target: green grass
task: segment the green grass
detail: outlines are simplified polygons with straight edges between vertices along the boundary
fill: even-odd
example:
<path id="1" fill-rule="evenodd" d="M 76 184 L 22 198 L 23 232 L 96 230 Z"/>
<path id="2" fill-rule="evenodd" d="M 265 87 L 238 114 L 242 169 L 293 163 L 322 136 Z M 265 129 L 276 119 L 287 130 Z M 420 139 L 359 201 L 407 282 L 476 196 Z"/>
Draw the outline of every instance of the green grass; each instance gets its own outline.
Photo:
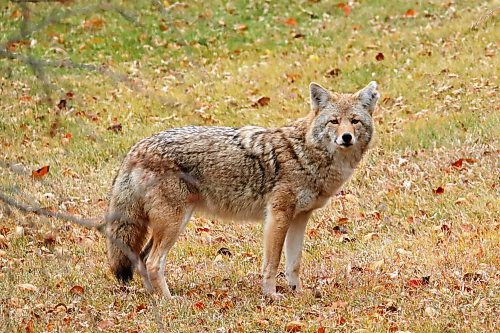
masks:
<path id="1" fill-rule="evenodd" d="M 110 183 L 125 153 L 137 140 L 165 129 L 189 124 L 236 126 L 246 125 L 279 126 L 308 112 L 308 85 L 312 80 L 337 91 L 355 91 L 372 80 L 378 81 L 382 97 L 375 115 L 377 134 L 374 147 L 340 195 L 313 216 L 307 231 L 303 270 L 304 293 L 275 303 L 264 300 L 260 292 L 261 224 L 227 225 L 223 221 L 195 217 L 169 255 L 166 273 L 172 292 L 186 299 L 176 304 L 147 295 L 137 278 L 128 289 L 121 289 L 107 269 L 104 240 L 99 234 L 73 225 L 0 207 L 0 331 L 33 331 L 200 332 L 283 332 L 290 321 L 300 321 L 303 332 L 317 332 L 321 326 L 328 332 L 493 332 L 498 330 L 498 254 L 499 247 L 498 152 L 500 120 L 498 106 L 497 11 L 472 30 L 471 26 L 496 5 L 496 1 L 405 1 L 356 1 L 348 17 L 333 1 L 190 1 L 171 10 L 165 18 L 150 1 L 110 1 L 114 5 L 122 6 L 136 21 L 131 23 L 115 11 L 97 10 L 74 15 L 33 33 L 26 45 L 12 46 L 12 51 L 52 60 L 65 59 L 109 68 L 134 80 L 136 87 L 99 73 L 67 68 L 46 69 L 53 103 L 46 103 L 42 84 L 27 65 L 0 57 L 0 157 L 4 163 L 20 163 L 29 171 L 22 173 L 18 167 L 0 168 L 0 189 L 19 200 L 90 217 L 104 214 Z M 0 46 L 21 28 L 21 19 L 13 2 L 3 2 L 0 8 Z M 32 22 L 40 22 L 52 9 L 62 13 L 95 5 L 94 1 L 65 4 L 29 3 Z M 345 243 L 333 228 L 347 217 L 348 236 L 357 240 Z M 32 180 L 29 172 L 50 164 L 50 173 L 41 180 Z M 259 96 L 270 96 L 270 104 L 262 107 L 251 106 Z M 412 287 L 410 280 L 430 276 L 428 285 Z M 234 256 L 216 256 L 221 247 L 228 247 Z M 24 290 L 18 286 L 28 282 L 37 287 L 35 291 Z M 124 127 L 119 133 L 107 129 L 115 122 Z M 451 165 L 458 159 L 468 159 L 459 170 Z M 70 292 L 75 284 L 84 288 L 83 295 Z M 68 106 L 60 111 L 55 104 L 66 98 Z M 417 17 L 404 17 L 408 9 L 416 10 Z M 439 186 L 445 190 L 441 195 L 433 193 Z M 337 67 L 337 77 L 326 74 Z M 383 53 L 385 60 L 377 61 L 376 54 Z M 285 24 L 292 17 L 298 24 Z"/>

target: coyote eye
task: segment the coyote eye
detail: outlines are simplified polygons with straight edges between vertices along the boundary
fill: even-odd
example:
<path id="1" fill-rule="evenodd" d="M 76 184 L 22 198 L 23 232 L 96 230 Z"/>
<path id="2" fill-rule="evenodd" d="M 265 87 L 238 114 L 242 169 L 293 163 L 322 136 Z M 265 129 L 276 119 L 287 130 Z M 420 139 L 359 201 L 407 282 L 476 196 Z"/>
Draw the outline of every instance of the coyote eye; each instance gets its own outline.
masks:
<path id="1" fill-rule="evenodd" d="M 360 122 L 359 121 L 358 119 L 352 119 L 351 122 L 352 124 L 356 124 Z"/>
<path id="2" fill-rule="evenodd" d="M 336 119 L 332 119 L 334 120 L 330 120 L 330 124 L 331 123 L 336 125 L 339 124 L 338 120 Z"/>

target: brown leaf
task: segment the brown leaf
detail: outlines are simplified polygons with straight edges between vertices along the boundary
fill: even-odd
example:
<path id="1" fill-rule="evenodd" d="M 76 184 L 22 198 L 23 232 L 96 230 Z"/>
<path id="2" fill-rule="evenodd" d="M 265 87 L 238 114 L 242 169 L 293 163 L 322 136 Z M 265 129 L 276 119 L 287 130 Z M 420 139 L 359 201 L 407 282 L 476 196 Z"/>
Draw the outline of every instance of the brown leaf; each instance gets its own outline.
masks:
<path id="1" fill-rule="evenodd" d="M 18 9 L 15 10 L 15 12 L 14 10 L 10 16 L 11 19 L 15 19 L 21 16 L 21 11 Z"/>
<path id="2" fill-rule="evenodd" d="M 304 324 L 304 323 L 297 321 L 292 321 L 288 323 L 287 323 L 285 327 L 285 331 L 288 332 L 301 332 L 305 325 Z"/>
<path id="3" fill-rule="evenodd" d="M 199 301 L 200 302 L 196 302 L 193 306 L 196 310 L 200 311 L 204 309 L 205 308 L 205 304 L 203 302 Z"/>
<path id="4" fill-rule="evenodd" d="M 416 12 L 416 11 L 412 9 L 408 9 L 405 13 L 404 16 L 407 17 L 415 17 L 417 13 Z"/>
<path id="5" fill-rule="evenodd" d="M 48 232 L 50 233 L 45 234 L 43 239 L 44 243 L 44 244 L 49 245 L 54 245 L 56 243 L 57 239 L 56 234 L 55 236 L 52 232 Z"/>
<path id="6" fill-rule="evenodd" d="M 242 32 L 247 30 L 248 29 L 247 25 L 243 24 L 237 24 L 235 25 L 234 26 L 234 30 L 236 30 Z"/>
<path id="7" fill-rule="evenodd" d="M 347 228 L 341 225 L 338 225 L 334 227 L 333 226 L 333 230 L 335 234 L 348 234 L 348 232 Z"/>
<path id="8" fill-rule="evenodd" d="M 225 255 L 230 257 L 231 255 L 232 257 L 232 254 L 228 248 L 224 247 L 220 248 L 217 252 L 217 254 Z"/>
<path id="9" fill-rule="evenodd" d="M 452 167 L 454 167 L 456 169 L 461 169 L 463 165 L 463 159 L 461 158 L 452 163 Z"/>
<path id="10" fill-rule="evenodd" d="M 46 165 L 34 171 L 32 171 L 32 177 L 36 179 L 39 179 L 43 177 L 48 174 L 50 167 L 49 165 Z"/>
<path id="11" fill-rule="evenodd" d="M 349 15 L 351 11 L 351 7 L 348 5 L 344 3 L 338 3 L 337 6 L 338 8 L 342 9 L 345 15 L 347 16 Z"/>
<path id="12" fill-rule="evenodd" d="M 9 246 L 9 242 L 5 236 L 0 234 L 0 249 L 7 249 Z"/>
<path id="13" fill-rule="evenodd" d="M 262 96 L 260 97 L 252 103 L 252 107 L 263 107 L 268 105 L 270 101 L 270 97 L 264 96 Z"/>
<path id="14" fill-rule="evenodd" d="M 378 61 L 381 61 L 385 59 L 385 57 L 383 53 L 381 52 L 380 52 L 376 55 L 375 59 Z"/>
<path id="15" fill-rule="evenodd" d="M 339 225 L 344 225 L 348 223 L 349 221 L 350 220 L 346 217 L 343 217 L 339 218 L 337 222 L 338 222 Z"/>
<path id="16" fill-rule="evenodd" d="M 325 74 L 326 77 L 336 77 L 340 75 L 341 71 L 339 68 L 335 68 L 328 70 Z"/>
<path id="17" fill-rule="evenodd" d="M 296 19 L 294 18 L 286 18 L 288 19 L 284 20 L 284 24 L 288 25 L 289 26 L 296 26 L 298 23 Z"/>
<path id="18" fill-rule="evenodd" d="M 472 158 L 460 158 L 451 164 L 453 168 L 457 169 L 458 170 L 462 169 L 464 165 L 462 164 L 465 162 L 469 164 L 473 164 L 477 162 L 477 160 Z"/>
<path id="19" fill-rule="evenodd" d="M 316 332 L 317 333 L 326 333 L 326 330 L 324 326 L 319 326 Z"/>
<path id="20" fill-rule="evenodd" d="M 478 273 L 474 272 L 471 272 L 464 274 L 463 279 L 464 281 L 471 282 L 484 282 L 485 280 L 483 274 Z"/>
<path id="21" fill-rule="evenodd" d="M 61 99 L 57 105 L 57 106 L 61 111 L 61 109 L 65 109 L 67 105 L 67 103 L 66 99 Z"/>
<path id="22" fill-rule="evenodd" d="M 33 319 L 30 319 L 26 327 L 25 328 L 25 332 L 28 333 L 33 333 L 35 332 L 34 328 Z"/>
<path id="23" fill-rule="evenodd" d="M 83 26 L 84 26 L 85 29 L 90 30 L 98 30 L 103 28 L 104 24 L 104 20 L 100 18 L 96 17 L 90 19 L 85 21 Z"/>
<path id="24" fill-rule="evenodd" d="M 290 83 L 294 83 L 297 79 L 301 78 L 302 75 L 298 73 L 286 73 L 285 76 L 288 82 Z"/>
<path id="25" fill-rule="evenodd" d="M 70 289 L 70 293 L 77 295 L 83 295 L 84 293 L 84 288 L 81 286 L 79 285 L 75 285 Z"/>
<path id="26" fill-rule="evenodd" d="M 407 282 L 407 286 L 411 288 L 418 288 L 423 286 L 429 284 L 430 278 L 429 276 L 425 276 L 427 277 L 417 278 L 413 278 L 408 280 Z"/>
<path id="27" fill-rule="evenodd" d="M 337 319 L 336 323 L 338 326 L 342 326 L 342 325 L 346 324 L 347 320 L 342 316 L 341 316 Z"/>
<path id="28" fill-rule="evenodd" d="M 443 187 L 441 186 L 440 186 L 437 188 L 432 190 L 434 194 L 439 195 L 443 194 L 445 191 Z"/>
<path id="29" fill-rule="evenodd" d="M 116 133 L 122 131 L 122 125 L 119 123 L 115 123 L 117 124 L 113 124 L 106 129 L 112 131 Z"/>

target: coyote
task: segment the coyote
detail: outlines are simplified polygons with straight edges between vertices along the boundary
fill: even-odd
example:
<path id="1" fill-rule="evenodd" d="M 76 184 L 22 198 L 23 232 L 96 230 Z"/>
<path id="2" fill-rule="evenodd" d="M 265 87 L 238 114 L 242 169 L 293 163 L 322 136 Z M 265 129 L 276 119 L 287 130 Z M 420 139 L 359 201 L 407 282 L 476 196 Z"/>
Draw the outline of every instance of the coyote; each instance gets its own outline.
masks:
<path id="1" fill-rule="evenodd" d="M 191 126 L 167 130 L 142 140 L 135 144 L 126 156 L 112 185 L 108 212 L 114 217 L 106 225 L 108 256 L 111 269 L 118 279 L 125 282 L 132 278 L 134 268 L 124 245 L 137 256 L 141 255 L 136 268 L 143 271 L 143 282 L 146 288 L 166 297 L 172 297 L 164 276 L 167 253 L 181 234 L 194 211 L 231 220 L 264 220 L 264 247 L 262 273 L 263 277 L 262 286 L 264 295 L 275 298 L 283 295 L 276 293 L 276 276 L 283 246 L 285 250 L 285 277 L 292 290 L 301 291 L 299 274 L 302 248 L 307 221 L 314 210 L 323 206 L 351 176 L 368 148 L 374 131 L 372 115 L 380 95 L 375 82 L 371 82 L 355 94 L 333 93 L 315 83 L 309 84 L 311 111 L 307 116 L 279 128 L 267 128 L 252 126 L 237 127 L 205 127 Z M 145 241 L 149 234 L 151 238 L 146 246 Z"/>

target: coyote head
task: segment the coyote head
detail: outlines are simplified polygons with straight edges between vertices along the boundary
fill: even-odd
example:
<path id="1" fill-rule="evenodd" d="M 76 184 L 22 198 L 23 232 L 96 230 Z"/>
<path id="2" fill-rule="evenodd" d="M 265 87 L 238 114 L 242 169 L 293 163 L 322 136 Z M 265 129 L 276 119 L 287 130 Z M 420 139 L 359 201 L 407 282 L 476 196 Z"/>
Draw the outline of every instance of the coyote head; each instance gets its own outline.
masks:
<path id="1" fill-rule="evenodd" d="M 347 150 L 360 148 L 364 151 L 371 140 L 373 132 L 373 127 L 372 114 L 380 95 L 377 91 L 377 86 L 376 82 L 372 81 L 367 86 L 356 93 L 352 94 L 332 93 L 315 83 L 310 83 L 311 115 L 311 121 L 307 136 L 308 141 L 315 145 L 323 147 L 332 153 L 340 149 Z"/>

